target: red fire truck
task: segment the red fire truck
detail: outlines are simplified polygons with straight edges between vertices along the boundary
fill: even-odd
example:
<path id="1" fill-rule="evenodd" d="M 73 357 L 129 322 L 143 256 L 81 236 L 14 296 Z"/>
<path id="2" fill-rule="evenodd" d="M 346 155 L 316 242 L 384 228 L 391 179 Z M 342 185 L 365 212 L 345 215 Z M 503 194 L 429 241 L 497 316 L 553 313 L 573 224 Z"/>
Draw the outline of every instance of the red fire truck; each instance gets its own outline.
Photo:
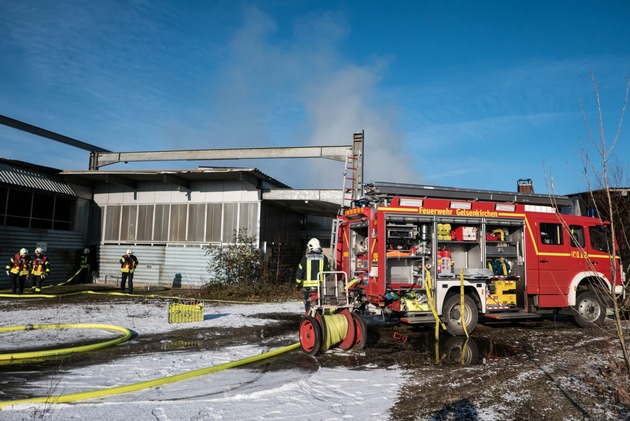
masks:
<path id="1" fill-rule="evenodd" d="M 559 213 L 562 208 L 570 207 L 572 203 L 567 197 L 551 198 L 547 195 L 458 189 L 378 182 L 365 186 L 365 195 L 337 217 L 333 227 L 332 251 L 335 271 L 322 275 L 322 285 L 310 314 L 306 315 L 300 328 L 300 337 L 304 351 L 312 353 L 331 345 L 330 335 L 343 340 L 344 348 L 365 344 L 365 324 L 358 313 L 369 313 L 395 317 L 405 324 L 441 324 L 452 335 L 464 335 L 474 331 L 480 316 L 487 320 L 509 320 L 540 317 L 545 314 L 564 313 L 571 315 L 580 327 L 601 325 L 605 317 L 608 296 L 623 292 L 624 275 L 618 258 L 610 255 L 610 234 L 606 224 L 595 218 Z M 342 328 L 330 328 L 330 322 Z"/>

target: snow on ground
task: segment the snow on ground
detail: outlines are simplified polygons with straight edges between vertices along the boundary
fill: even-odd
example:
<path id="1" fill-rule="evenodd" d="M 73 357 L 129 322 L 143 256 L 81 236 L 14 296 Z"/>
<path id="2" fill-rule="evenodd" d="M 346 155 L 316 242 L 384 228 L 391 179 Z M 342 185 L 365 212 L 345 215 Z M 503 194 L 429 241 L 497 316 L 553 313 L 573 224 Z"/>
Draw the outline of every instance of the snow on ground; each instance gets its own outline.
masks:
<path id="1" fill-rule="evenodd" d="M 390 408 L 395 404 L 398 391 L 404 380 L 401 370 L 376 369 L 360 370 L 320 368 L 316 373 L 295 368 L 264 372 L 254 367 L 243 366 L 237 369 L 229 369 L 150 389 L 64 404 L 24 403 L 5 407 L 0 410 L 0 420 L 44 419 L 49 420 L 97 419 L 158 420 L 340 420 L 360 419 L 388 420 Z M 56 323 L 109 324 L 127 328 L 140 335 L 170 332 L 178 329 L 223 327 L 260 326 L 274 321 L 250 316 L 267 313 L 300 313 L 302 302 L 259 304 L 206 305 L 202 322 L 167 324 L 167 304 L 160 301 L 142 303 L 132 301 L 97 304 L 67 305 L 61 304 L 40 309 L 22 309 L 16 300 L 14 309 L 2 312 L 1 326 Z M 35 396 L 58 395 L 96 390 L 165 377 L 258 355 L 270 350 L 264 342 L 209 351 L 148 353 L 76 369 L 62 370 L 23 386 Z M 49 346 L 56 341 L 64 342 L 64 335 L 77 335 L 77 330 L 23 331 L 16 333 L 0 333 L 3 352 L 18 352 L 21 344 Z M 106 339 L 116 335 L 103 331 L 79 330 L 84 334 Z M 285 338 L 289 344 L 298 341 L 297 330 L 294 336 Z M 0 391 L 0 401 L 13 399 Z"/>

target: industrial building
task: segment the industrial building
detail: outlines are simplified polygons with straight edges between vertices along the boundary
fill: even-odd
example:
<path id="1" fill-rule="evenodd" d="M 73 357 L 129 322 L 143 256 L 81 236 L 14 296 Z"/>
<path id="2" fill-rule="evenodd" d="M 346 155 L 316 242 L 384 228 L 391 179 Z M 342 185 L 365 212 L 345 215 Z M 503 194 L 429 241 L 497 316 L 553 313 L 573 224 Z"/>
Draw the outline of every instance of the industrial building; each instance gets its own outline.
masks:
<path id="1" fill-rule="evenodd" d="M 224 245 L 233 242 L 235 232 L 243 230 L 259 239 L 259 246 L 271 263 L 277 265 L 278 276 L 291 278 L 308 239 L 313 236 L 321 237 L 324 243 L 330 238 L 330 220 L 338 211 L 342 198 L 340 190 L 294 190 L 254 168 L 202 168 L 195 170 L 165 171 L 161 170 L 123 171 L 88 170 L 84 171 L 63 171 L 0 158 L 0 254 L 7 260 L 23 246 L 32 253 L 35 247 L 42 247 L 50 258 L 52 270 L 48 283 L 59 283 L 71 277 L 78 269 L 78 259 L 83 249 L 90 247 L 94 282 L 117 286 L 120 281 L 119 257 L 131 248 L 140 262 L 133 282 L 138 286 L 183 287 L 199 287 L 207 283 L 210 277 L 205 247 L 209 245 Z M 8 277 L 2 284 L 8 286 Z"/>

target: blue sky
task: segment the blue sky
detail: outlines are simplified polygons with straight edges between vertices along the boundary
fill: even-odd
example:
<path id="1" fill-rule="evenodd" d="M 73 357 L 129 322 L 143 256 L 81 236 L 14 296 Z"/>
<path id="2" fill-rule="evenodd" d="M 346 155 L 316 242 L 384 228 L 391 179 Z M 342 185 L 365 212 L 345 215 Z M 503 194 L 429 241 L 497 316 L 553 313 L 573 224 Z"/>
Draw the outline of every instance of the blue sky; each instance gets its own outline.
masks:
<path id="1" fill-rule="evenodd" d="M 200 1 L 0 1 L 0 114 L 118 152 L 131 151 L 351 144 L 353 132 L 366 131 L 365 179 L 504 191 L 515 191 L 518 178 L 532 178 L 536 193 L 547 193 L 551 178 L 558 195 L 587 190 L 581 163 L 587 149 L 595 167 L 600 169 L 599 156 L 588 140 L 580 100 L 588 123 L 599 137 L 596 98 L 590 72 L 595 76 L 600 95 L 605 139 L 611 147 L 621 115 L 630 68 L 630 3 L 626 1 L 353 1 L 234 0 Z M 296 188 L 341 188 L 343 164 L 317 159 L 277 160 L 130 163 L 106 166 L 102 169 L 190 169 L 202 165 L 254 167 Z M 88 169 L 88 152 L 0 125 L 1 156 L 62 169 Z M 623 125 L 610 159 L 620 184 L 627 185 L 630 121 Z"/>

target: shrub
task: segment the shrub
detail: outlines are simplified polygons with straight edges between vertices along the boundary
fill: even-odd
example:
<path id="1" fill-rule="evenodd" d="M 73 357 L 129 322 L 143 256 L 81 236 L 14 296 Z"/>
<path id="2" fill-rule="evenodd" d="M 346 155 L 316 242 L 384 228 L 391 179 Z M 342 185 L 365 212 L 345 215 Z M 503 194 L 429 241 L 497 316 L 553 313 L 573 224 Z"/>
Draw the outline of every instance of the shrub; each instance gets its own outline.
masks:
<path id="1" fill-rule="evenodd" d="M 285 298 L 292 293 L 286 285 L 279 285 L 274 282 L 274 273 L 258 248 L 256 237 L 248 234 L 245 228 L 234 232 L 234 238 L 232 243 L 226 246 L 211 245 L 204 247 L 205 253 L 210 259 L 207 265 L 207 270 L 210 274 L 210 281 L 204 286 L 205 292 L 214 297 L 237 299 L 248 298 Z"/>

